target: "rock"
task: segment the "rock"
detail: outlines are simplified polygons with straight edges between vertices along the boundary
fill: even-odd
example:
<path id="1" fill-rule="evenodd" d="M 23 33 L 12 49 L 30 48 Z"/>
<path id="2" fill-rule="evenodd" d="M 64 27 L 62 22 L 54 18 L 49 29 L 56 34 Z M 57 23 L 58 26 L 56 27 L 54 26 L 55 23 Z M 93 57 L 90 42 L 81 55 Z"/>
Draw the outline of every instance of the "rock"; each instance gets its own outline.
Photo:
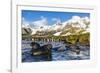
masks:
<path id="1" fill-rule="evenodd" d="M 31 45 L 32 49 L 31 50 L 31 54 L 34 55 L 39 55 L 42 54 L 38 52 L 42 52 L 40 50 L 40 44 L 36 43 L 37 42 L 32 42 Z"/>
<path id="2" fill-rule="evenodd" d="M 33 51 L 35 49 L 39 49 L 40 48 L 40 44 L 36 43 L 37 42 L 32 42 L 31 44 Z"/>
<path id="3" fill-rule="evenodd" d="M 63 46 L 62 46 L 58 48 L 58 52 L 59 50 L 61 52 L 66 50 L 67 49 Z"/>
<path id="4" fill-rule="evenodd" d="M 70 45 L 71 51 L 75 52 L 76 54 L 80 54 L 80 50 L 79 46 L 75 45 L 71 45 L 71 47 Z"/>
<path id="5" fill-rule="evenodd" d="M 51 50 L 52 48 L 52 44 L 47 44 L 45 45 L 44 45 L 40 48 L 43 49 L 44 49 L 43 52 L 44 55 L 47 56 L 49 62 L 50 61 L 52 60 L 52 54 Z"/>
<path id="6" fill-rule="evenodd" d="M 40 51 L 36 51 L 38 52 L 33 52 L 33 55 L 39 55 L 43 52 Z"/>
<path id="7" fill-rule="evenodd" d="M 32 48 L 31 52 L 33 56 L 43 56 L 41 55 L 47 56 L 48 61 L 51 61 L 52 59 L 51 51 L 52 47 L 52 44 L 48 44 L 41 46 L 39 46 L 41 45 L 35 42 L 32 42 L 31 44 Z"/>
<path id="8" fill-rule="evenodd" d="M 47 44 L 40 47 L 46 50 L 51 50 L 52 48 L 52 44 Z"/>

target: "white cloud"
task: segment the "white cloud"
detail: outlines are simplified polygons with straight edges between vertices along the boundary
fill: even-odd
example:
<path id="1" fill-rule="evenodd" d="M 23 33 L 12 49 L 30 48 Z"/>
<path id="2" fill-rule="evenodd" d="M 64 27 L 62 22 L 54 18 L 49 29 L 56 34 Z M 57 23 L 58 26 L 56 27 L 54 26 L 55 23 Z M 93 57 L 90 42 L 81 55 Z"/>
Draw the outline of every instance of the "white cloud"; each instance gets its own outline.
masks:
<path id="1" fill-rule="evenodd" d="M 69 19 L 67 23 L 73 25 L 73 27 L 75 27 L 86 28 L 86 23 L 89 23 L 90 21 L 89 17 L 83 17 L 77 16 L 73 16 L 70 20 Z"/>
<path id="2" fill-rule="evenodd" d="M 61 20 L 58 18 L 52 18 L 52 21 L 56 21 L 56 24 L 61 24 Z"/>
<path id="3" fill-rule="evenodd" d="M 89 17 L 85 17 L 81 19 L 86 23 L 89 23 L 90 21 Z"/>
<path id="4" fill-rule="evenodd" d="M 24 16 L 22 19 L 22 27 L 29 27 L 29 22 L 25 20 Z"/>
<path id="5" fill-rule="evenodd" d="M 34 27 L 39 28 L 43 27 L 48 26 L 48 21 L 46 17 L 42 16 L 41 16 L 39 20 L 33 21 L 31 25 L 34 25 L 33 29 Z"/>
<path id="6" fill-rule="evenodd" d="M 26 27 L 37 28 L 47 27 L 48 25 L 48 21 L 46 17 L 42 16 L 41 15 L 40 19 L 32 22 L 26 21 L 24 17 L 22 19 L 22 27 Z"/>
<path id="7" fill-rule="evenodd" d="M 72 19 L 75 20 L 80 20 L 80 17 L 78 16 L 73 16 Z"/>
<path id="8" fill-rule="evenodd" d="M 78 16 L 74 16 L 69 20 L 68 21 L 68 22 L 73 23 L 74 23 L 78 22 L 81 18 Z"/>

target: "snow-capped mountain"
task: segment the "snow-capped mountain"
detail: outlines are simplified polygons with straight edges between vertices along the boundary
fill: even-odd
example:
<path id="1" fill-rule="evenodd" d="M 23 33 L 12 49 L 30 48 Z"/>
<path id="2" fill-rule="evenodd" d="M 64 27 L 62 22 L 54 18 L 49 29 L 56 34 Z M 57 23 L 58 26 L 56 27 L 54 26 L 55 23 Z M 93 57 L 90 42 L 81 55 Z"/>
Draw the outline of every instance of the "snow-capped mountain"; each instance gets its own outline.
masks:
<path id="1" fill-rule="evenodd" d="M 89 29 L 90 31 L 89 27 L 90 29 L 89 25 L 90 27 L 90 21 L 88 17 L 85 17 L 81 18 L 77 16 L 73 16 L 72 19 L 71 19 L 67 21 L 62 23 L 62 26 L 60 26 L 61 31 L 58 32 L 54 34 L 54 35 L 58 36 L 56 35 L 60 36 L 58 35 L 65 36 L 73 34 L 80 34 L 90 32 Z"/>
<path id="2" fill-rule="evenodd" d="M 32 23 L 29 25 L 30 24 L 24 25 L 26 24 L 22 25 L 22 28 L 30 28 L 32 31 L 31 35 L 39 34 L 37 33 L 40 32 L 44 34 L 42 35 L 46 34 L 45 35 L 47 34 L 48 36 L 48 33 L 52 35 L 57 36 L 62 35 L 60 36 L 65 36 L 73 34 L 80 34 L 89 32 L 90 20 L 88 17 L 84 17 L 74 16 L 72 18 L 66 21 L 61 23 L 62 22 L 54 24 L 50 26 L 49 24 L 48 26 L 48 23 L 46 19 L 42 20 L 41 19 L 41 23 L 40 21 L 36 21 Z"/>

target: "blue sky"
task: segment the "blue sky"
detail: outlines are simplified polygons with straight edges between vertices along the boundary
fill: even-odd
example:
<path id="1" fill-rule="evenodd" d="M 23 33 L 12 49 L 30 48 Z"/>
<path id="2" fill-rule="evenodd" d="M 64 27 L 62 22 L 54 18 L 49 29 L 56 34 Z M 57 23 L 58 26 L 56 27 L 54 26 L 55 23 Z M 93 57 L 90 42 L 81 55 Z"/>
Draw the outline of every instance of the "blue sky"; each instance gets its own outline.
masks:
<path id="1" fill-rule="evenodd" d="M 26 19 L 24 20 L 31 23 L 32 22 L 37 21 L 42 19 L 40 18 L 44 18 L 48 21 L 49 25 L 51 25 L 55 23 L 56 21 L 53 20 L 56 19 L 54 20 L 58 19 L 62 21 L 60 22 L 62 22 L 66 21 L 70 19 L 74 16 L 85 17 L 89 17 L 90 19 L 90 13 L 86 13 L 76 12 L 78 13 L 74 12 L 58 12 L 44 11 L 40 11 L 26 10 L 22 10 L 22 18 Z"/>

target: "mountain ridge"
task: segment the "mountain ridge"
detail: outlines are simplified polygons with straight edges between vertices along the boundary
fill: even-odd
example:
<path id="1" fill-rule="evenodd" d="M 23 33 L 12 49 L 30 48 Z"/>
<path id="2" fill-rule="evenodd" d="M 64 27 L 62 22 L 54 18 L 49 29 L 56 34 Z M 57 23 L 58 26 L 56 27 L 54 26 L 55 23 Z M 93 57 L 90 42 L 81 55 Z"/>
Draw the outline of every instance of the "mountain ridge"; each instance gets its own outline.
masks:
<path id="1" fill-rule="evenodd" d="M 44 27 L 44 24 L 39 23 L 42 25 L 40 26 L 41 25 L 36 25 L 40 27 L 37 27 L 35 25 L 35 27 L 30 26 L 30 24 L 25 25 L 24 23 L 22 26 L 22 28 L 27 28 L 25 29 L 30 28 L 32 31 L 31 35 L 46 35 L 50 34 L 54 36 L 66 36 L 75 34 L 79 34 L 86 33 L 90 32 L 90 21 L 89 17 L 85 17 L 73 16 L 71 19 L 67 20 L 66 21 L 61 23 L 62 22 L 55 24 L 51 25 L 51 26 L 46 24 Z M 34 24 L 32 25 L 34 26 Z"/>

